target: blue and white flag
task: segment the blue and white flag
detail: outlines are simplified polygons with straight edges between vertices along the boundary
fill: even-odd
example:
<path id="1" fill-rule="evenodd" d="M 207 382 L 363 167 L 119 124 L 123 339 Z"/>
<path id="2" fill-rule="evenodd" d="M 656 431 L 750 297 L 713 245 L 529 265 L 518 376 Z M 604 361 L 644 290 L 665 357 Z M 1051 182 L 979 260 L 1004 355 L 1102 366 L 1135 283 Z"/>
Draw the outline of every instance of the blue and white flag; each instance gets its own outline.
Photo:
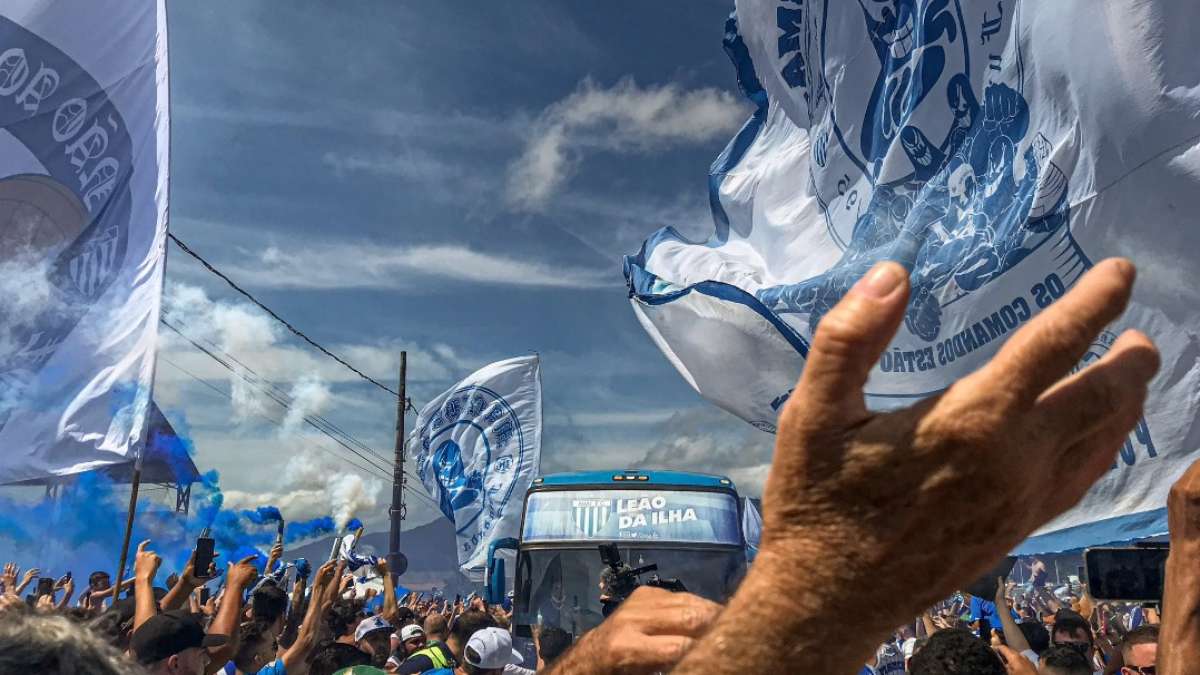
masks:
<path id="1" fill-rule="evenodd" d="M 162 283 L 167 210 L 168 124 L 168 74 L 165 12 L 163 1 L 101 2 L 94 0 L 5 0 L 0 6 L 0 483 L 74 473 L 125 460 L 142 443 L 150 398 Z"/>
<path id="2" fill-rule="evenodd" d="M 902 328 L 866 383 L 867 402 L 876 409 L 902 406 L 938 392 L 989 360 L 1008 336 L 1067 290 L 1096 260 L 1115 255 L 1130 256 L 1140 267 L 1139 283 L 1131 307 L 1122 320 L 1099 336 L 1081 366 L 1102 356 L 1123 328 L 1141 328 L 1161 346 L 1165 365 L 1152 387 L 1145 418 L 1130 437 L 1112 470 L 1078 507 L 1051 523 L 1024 550 L 1052 550 L 1163 532 L 1166 490 L 1200 449 L 1200 334 L 1200 230 L 1191 224 L 1200 208 L 1200 91 L 1191 33 L 1200 22 L 1200 4 L 1089 0 L 954 2 L 950 0 L 738 0 L 724 43 L 755 113 L 711 167 L 710 198 L 715 232 L 707 242 L 690 242 L 670 227 L 657 232 L 625 264 L 635 314 L 679 372 L 705 397 L 769 432 L 801 371 L 816 324 L 865 272 L 883 258 L 899 261 L 911 271 L 912 294 Z"/>
<path id="3" fill-rule="evenodd" d="M 540 364 L 538 356 L 525 356 L 492 363 L 469 376 L 423 407 L 407 443 L 409 453 L 415 458 L 421 482 L 442 512 L 455 526 L 460 567 L 464 574 L 475 581 L 482 581 L 489 544 L 496 539 L 519 536 L 523 498 L 539 468 L 542 415 Z"/>

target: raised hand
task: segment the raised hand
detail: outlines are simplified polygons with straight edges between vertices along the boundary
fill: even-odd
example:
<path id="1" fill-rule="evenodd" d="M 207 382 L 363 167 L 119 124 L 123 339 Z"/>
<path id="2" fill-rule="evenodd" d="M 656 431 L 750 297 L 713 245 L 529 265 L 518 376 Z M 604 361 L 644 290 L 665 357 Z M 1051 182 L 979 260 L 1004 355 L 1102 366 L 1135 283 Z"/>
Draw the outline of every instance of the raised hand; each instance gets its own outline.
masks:
<path id="1" fill-rule="evenodd" d="M 3 584 L 5 594 L 9 594 L 16 595 L 17 577 L 19 573 L 19 568 L 14 562 L 9 562 L 4 565 L 3 574 L 0 578 Z"/>
<path id="2" fill-rule="evenodd" d="M 258 577 L 258 571 L 252 562 L 258 557 L 255 555 L 249 555 L 236 563 L 230 563 L 227 573 L 227 586 L 236 588 L 241 590 L 249 586 Z"/>
<path id="3" fill-rule="evenodd" d="M 626 675 L 635 675 L 669 671 L 709 627 L 720 611 L 720 605 L 688 593 L 675 593 L 644 585 L 630 595 L 611 616 L 587 634 L 550 669 L 549 675 L 619 673 Z"/>
<path id="4" fill-rule="evenodd" d="M 146 549 L 151 540 L 144 540 L 138 545 L 134 565 L 134 577 L 135 581 L 152 583 L 155 576 L 162 562 L 161 558 L 154 552 Z"/>
<path id="5" fill-rule="evenodd" d="M 1081 277 L 1072 289 L 1013 334 L 990 362 L 941 393 L 905 409 L 880 414 L 867 409 L 863 391 L 869 375 L 902 322 L 908 298 L 908 272 L 896 263 L 879 263 L 823 318 L 814 337 L 800 381 L 780 415 L 773 463 L 764 489 L 762 541 L 757 559 L 711 636 L 679 668 L 679 673 L 712 672 L 716 644 L 726 649 L 724 660 L 736 663 L 754 662 L 761 644 L 798 658 L 789 665 L 796 671 L 849 672 L 860 665 L 895 626 L 980 575 L 1040 525 L 1075 504 L 1110 467 L 1120 446 L 1141 416 L 1149 382 L 1159 367 L 1158 351 L 1143 334 L 1126 330 L 1102 358 L 1073 373 L 1097 334 L 1121 315 L 1130 297 L 1136 271 L 1126 260 L 1105 260 Z M 843 608 L 874 605 L 881 596 L 895 599 L 882 611 L 846 617 Z M 756 645 L 726 639 L 735 625 L 757 627 Z M 968 494 L 981 508 L 945 509 Z M 1013 467 L 1019 467 L 1023 479 L 1012 480 Z"/>

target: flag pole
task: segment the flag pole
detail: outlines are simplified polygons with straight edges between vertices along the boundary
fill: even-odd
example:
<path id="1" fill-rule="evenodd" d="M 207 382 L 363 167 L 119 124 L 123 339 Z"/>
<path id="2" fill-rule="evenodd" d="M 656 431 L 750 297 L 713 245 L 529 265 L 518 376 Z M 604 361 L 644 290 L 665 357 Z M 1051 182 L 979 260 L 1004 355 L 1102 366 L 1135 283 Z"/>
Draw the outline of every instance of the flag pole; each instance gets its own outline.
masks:
<path id="1" fill-rule="evenodd" d="M 139 450 L 134 466 L 131 486 L 131 490 L 122 546 L 118 565 L 115 576 L 115 581 L 112 591 L 112 600 L 114 604 L 118 601 L 130 542 L 140 484 L 143 452 Z"/>
<path id="2" fill-rule="evenodd" d="M 406 386 L 407 351 L 401 351 L 400 355 L 398 396 L 395 433 L 392 496 L 391 506 L 389 510 L 390 521 L 388 559 L 390 573 L 394 581 L 398 575 L 397 562 L 399 553 L 400 533 L 403 521 L 406 516 L 406 505 L 403 491 L 405 479 L 404 466 L 405 414 L 407 405 Z"/>

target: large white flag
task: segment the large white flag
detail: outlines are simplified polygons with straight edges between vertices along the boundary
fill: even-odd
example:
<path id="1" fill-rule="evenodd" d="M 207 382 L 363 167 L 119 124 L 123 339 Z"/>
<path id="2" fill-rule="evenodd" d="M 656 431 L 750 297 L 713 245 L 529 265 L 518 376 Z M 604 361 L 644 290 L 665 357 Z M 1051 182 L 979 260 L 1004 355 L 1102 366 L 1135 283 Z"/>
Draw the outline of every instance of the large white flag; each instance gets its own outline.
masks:
<path id="1" fill-rule="evenodd" d="M 904 405 L 937 392 L 987 361 L 1008 336 L 1062 294 L 1098 259 L 1127 255 L 1141 268 L 1134 300 L 1124 319 L 1099 336 L 1083 363 L 1100 358 L 1123 328 L 1138 328 L 1150 334 L 1163 351 L 1164 367 L 1152 386 L 1147 413 L 1111 471 L 1078 507 L 1047 526 L 1023 551 L 1059 549 L 1162 532 L 1166 490 L 1200 449 L 1197 413 L 1200 396 L 1200 268 L 1194 260 L 1200 251 L 1200 87 L 1191 31 L 1200 24 L 1200 3 L 1062 0 L 1056 2 L 917 0 L 738 0 L 725 43 L 756 112 L 712 167 L 710 185 L 715 234 L 706 242 L 689 242 L 669 227 L 653 235 L 625 265 L 634 309 L 641 323 L 688 382 L 712 401 L 768 432 L 801 371 L 816 324 L 864 272 L 881 259 L 897 260 L 911 269 L 912 295 L 902 328 L 867 382 L 868 402 L 877 409 Z"/>
<path id="2" fill-rule="evenodd" d="M 443 513 L 456 527 L 460 570 L 474 581 L 483 581 L 488 545 L 496 539 L 518 536 L 524 496 L 539 469 L 542 422 L 542 402 L 539 358 L 535 355 L 510 359 L 490 364 L 464 379 L 422 408 L 406 447 L 416 461 L 421 482 Z"/>
<path id="3" fill-rule="evenodd" d="M 82 471 L 124 460 L 142 441 L 150 394 L 162 282 L 167 203 L 168 129 L 166 28 L 163 1 L 53 0 L 5 0 L 0 6 L 0 483 Z"/>

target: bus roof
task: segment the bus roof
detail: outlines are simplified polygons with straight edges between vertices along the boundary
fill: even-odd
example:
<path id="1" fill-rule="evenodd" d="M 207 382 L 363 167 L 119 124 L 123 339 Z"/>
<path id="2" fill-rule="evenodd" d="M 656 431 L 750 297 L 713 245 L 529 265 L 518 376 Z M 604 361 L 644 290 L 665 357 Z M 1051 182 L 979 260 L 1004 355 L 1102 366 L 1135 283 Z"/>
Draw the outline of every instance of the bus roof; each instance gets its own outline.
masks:
<path id="1" fill-rule="evenodd" d="M 629 483 L 662 487 L 667 486 L 716 489 L 722 489 L 736 492 L 736 487 L 730 479 L 724 476 L 689 472 L 652 470 L 623 469 L 612 471 L 594 471 L 572 472 L 549 474 L 537 477 L 533 482 L 531 490 L 548 487 L 583 486 L 623 486 Z"/>

